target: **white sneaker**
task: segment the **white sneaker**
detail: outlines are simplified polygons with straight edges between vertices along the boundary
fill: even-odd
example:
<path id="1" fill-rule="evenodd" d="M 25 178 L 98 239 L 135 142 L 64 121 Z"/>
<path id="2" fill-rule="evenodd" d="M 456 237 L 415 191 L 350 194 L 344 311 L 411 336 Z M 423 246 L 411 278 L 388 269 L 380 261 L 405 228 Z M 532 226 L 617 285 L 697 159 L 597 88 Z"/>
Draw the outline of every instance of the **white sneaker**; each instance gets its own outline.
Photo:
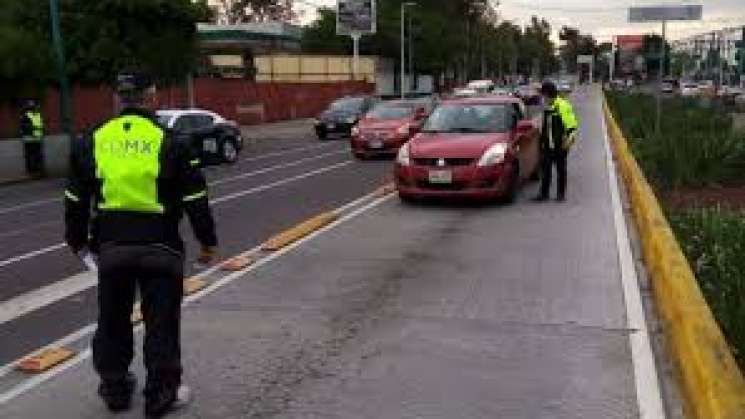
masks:
<path id="1" fill-rule="evenodd" d="M 190 403 L 192 398 L 192 392 L 189 386 L 185 384 L 181 384 L 177 391 L 176 400 L 174 403 L 173 408 L 176 409 L 182 408 Z"/>

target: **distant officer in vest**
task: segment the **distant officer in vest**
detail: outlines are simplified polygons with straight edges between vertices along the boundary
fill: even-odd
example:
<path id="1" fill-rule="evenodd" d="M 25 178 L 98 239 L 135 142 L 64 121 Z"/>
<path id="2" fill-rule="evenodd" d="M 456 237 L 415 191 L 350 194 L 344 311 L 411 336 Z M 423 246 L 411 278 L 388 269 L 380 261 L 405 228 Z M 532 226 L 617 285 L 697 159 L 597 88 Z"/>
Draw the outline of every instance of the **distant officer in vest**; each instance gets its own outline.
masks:
<path id="1" fill-rule="evenodd" d="M 20 120 L 20 135 L 23 140 L 24 146 L 25 165 L 28 174 L 32 176 L 39 177 L 44 174 L 44 163 L 43 146 L 44 126 L 43 119 L 36 102 L 32 100 L 28 100 L 25 105 Z"/>
<path id="2" fill-rule="evenodd" d="M 557 176 L 557 201 L 563 202 L 566 198 L 567 178 L 567 157 L 570 150 L 577 138 L 578 130 L 578 122 L 571 104 L 568 100 L 558 95 L 557 86 L 552 82 L 545 82 L 540 89 L 546 101 L 546 108 L 544 112 L 544 119 L 541 137 L 541 151 L 542 155 L 541 174 L 541 185 L 539 194 L 535 200 L 541 202 L 548 200 L 552 181 L 553 166 L 556 166 Z"/>
<path id="3" fill-rule="evenodd" d="M 141 297 L 141 310 L 145 324 L 144 358 L 147 371 L 145 390 L 145 414 L 149 417 L 160 417 L 189 400 L 189 390 L 181 381 L 180 319 L 183 288 L 184 245 L 179 234 L 179 223 L 185 211 L 201 247 L 200 263 L 210 263 L 217 241 L 205 179 L 188 149 L 160 126 L 152 113 L 142 107 L 151 82 L 141 74 L 127 74 L 118 77 L 118 92 L 123 109 L 119 115 L 101 125 L 74 143 L 71 156 L 71 172 L 65 193 L 66 211 L 66 241 L 73 252 L 91 265 L 91 254 L 98 262 L 98 328 L 92 342 L 93 364 L 101 379 L 98 393 L 111 411 L 124 411 L 130 408 L 136 381 L 129 369 L 133 356 L 133 331 L 131 319 L 136 287 Z"/>

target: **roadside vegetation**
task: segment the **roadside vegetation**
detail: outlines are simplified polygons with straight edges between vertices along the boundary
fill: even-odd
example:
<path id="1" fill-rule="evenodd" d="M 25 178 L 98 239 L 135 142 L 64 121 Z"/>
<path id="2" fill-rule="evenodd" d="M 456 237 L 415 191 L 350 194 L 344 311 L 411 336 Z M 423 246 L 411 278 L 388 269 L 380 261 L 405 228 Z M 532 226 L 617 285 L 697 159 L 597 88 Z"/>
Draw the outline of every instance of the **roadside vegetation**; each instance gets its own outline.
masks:
<path id="1" fill-rule="evenodd" d="M 733 132 L 728 113 L 715 103 L 695 99 L 672 98 L 665 101 L 660 134 L 655 133 L 655 98 L 649 95 L 608 92 L 608 101 L 639 163 L 656 191 L 708 302 L 728 341 L 741 368 L 745 367 L 745 257 L 745 183 L 745 133 Z"/>

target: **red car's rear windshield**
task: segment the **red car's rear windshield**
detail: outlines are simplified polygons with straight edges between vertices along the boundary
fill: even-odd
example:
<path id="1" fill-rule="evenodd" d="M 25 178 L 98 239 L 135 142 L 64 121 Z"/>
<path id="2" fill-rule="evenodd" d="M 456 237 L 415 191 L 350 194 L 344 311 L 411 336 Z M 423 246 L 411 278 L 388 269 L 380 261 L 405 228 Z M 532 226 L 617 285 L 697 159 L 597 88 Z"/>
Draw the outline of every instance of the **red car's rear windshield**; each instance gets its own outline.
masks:
<path id="1" fill-rule="evenodd" d="M 438 106 L 423 126 L 422 132 L 441 133 L 501 133 L 509 131 L 510 109 L 508 104 L 487 104 L 451 103 Z"/>
<path id="2" fill-rule="evenodd" d="M 401 104 L 392 105 L 386 104 L 381 104 L 374 107 L 367 115 L 367 117 L 376 119 L 389 120 L 401 119 L 409 117 L 414 114 L 414 106 L 409 106 Z"/>

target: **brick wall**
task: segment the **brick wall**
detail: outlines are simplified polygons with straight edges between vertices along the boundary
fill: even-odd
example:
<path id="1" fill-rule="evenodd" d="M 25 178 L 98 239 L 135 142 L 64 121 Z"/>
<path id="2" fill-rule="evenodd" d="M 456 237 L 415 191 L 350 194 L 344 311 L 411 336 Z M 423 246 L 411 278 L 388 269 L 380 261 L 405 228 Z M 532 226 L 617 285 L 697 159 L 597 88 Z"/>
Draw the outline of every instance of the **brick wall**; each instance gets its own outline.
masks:
<path id="1" fill-rule="evenodd" d="M 258 83 L 242 80 L 218 79 L 197 79 L 194 83 L 195 102 L 197 107 L 213 110 L 227 118 L 245 125 L 299 118 L 312 117 L 319 113 L 332 101 L 341 96 L 358 93 L 372 93 L 375 86 L 362 82 L 315 83 Z M 109 87 L 75 87 L 73 91 L 74 126 L 77 133 L 111 116 L 114 108 L 114 95 Z M 186 88 L 181 87 L 159 89 L 155 106 L 159 108 L 186 107 L 188 103 Z M 42 109 L 48 132 L 53 133 L 59 132 L 60 126 L 58 95 L 56 91 L 50 90 L 42 104 Z M 4 104 L 0 109 L 0 138 L 16 136 L 18 127 L 18 109 Z"/>

